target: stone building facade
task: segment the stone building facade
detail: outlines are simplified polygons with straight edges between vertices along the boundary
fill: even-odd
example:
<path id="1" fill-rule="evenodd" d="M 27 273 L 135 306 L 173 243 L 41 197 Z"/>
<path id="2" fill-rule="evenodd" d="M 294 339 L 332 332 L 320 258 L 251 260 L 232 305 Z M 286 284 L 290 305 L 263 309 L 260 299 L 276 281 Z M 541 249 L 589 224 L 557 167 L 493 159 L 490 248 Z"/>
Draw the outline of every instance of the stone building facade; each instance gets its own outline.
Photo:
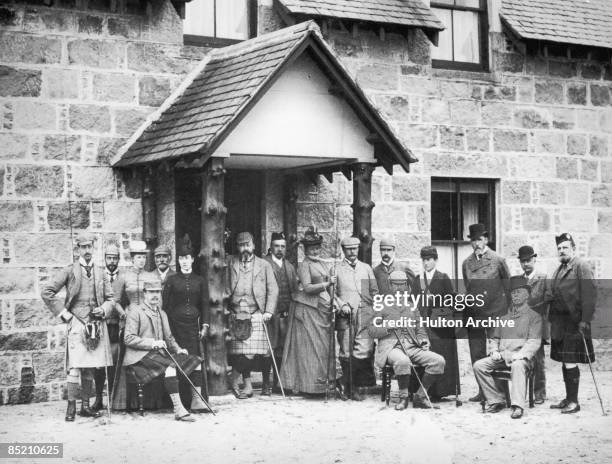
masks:
<path id="1" fill-rule="evenodd" d="M 102 243 L 115 240 L 126 251 L 129 240 L 142 237 L 141 178 L 112 168 L 109 160 L 209 51 L 207 47 L 183 46 L 182 24 L 177 7 L 167 0 L 136 2 L 125 0 L 62 0 L 51 5 L 40 2 L 0 2 L 0 245 L 0 404 L 60 399 L 63 394 L 64 330 L 39 301 L 40 286 L 60 267 L 69 263 L 73 255 L 71 235 L 84 229 L 97 234 L 96 261 L 102 263 Z M 419 269 L 418 250 L 432 241 L 432 190 L 444 191 L 444 179 L 488 181 L 496 246 L 515 271 L 519 268 L 515 258 L 519 245 L 532 243 L 548 270 L 555 264 L 554 234 L 567 230 L 576 235 L 579 254 L 590 259 L 598 278 L 612 275 L 612 63 L 609 49 L 539 42 L 525 47 L 504 32 L 499 17 L 500 0 L 489 1 L 489 72 L 457 71 L 432 67 L 431 43 L 421 29 L 382 33 L 377 27 L 346 28 L 340 21 L 322 29 L 325 39 L 418 160 L 408 174 L 397 169 L 391 177 L 378 167 L 372 179 L 373 237 L 394 236 L 398 242 L 398 257 Z M 315 222 L 328 241 L 352 231 L 352 185 L 337 172 L 332 183 L 321 176 L 314 184 L 304 175 L 298 182 L 298 232 Z M 174 188 L 171 174 L 158 172 L 158 228 L 160 241 L 174 245 Z M 265 176 L 261 249 L 272 231 L 282 228 L 279 184 L 272 173 Z M 258 34 L 278 29 L 285 25 L 271 0 L 258 1 Z M 598 349 L 609 355 L 608 343 L 601 342 Z M 378 260 L 375 240 L 373 262 Z"/>

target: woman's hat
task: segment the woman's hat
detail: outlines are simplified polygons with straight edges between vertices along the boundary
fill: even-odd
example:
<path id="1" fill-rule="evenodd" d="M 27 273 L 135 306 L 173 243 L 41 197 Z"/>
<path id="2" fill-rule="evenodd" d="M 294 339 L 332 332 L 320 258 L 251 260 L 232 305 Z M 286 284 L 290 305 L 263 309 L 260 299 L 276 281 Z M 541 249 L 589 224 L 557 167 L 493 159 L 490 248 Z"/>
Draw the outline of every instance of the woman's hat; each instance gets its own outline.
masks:
<path id="1" fill-rule="evenodd" d="M 319 245 L 322 243 L 323 239 L 322 235 L 319 235 L 314 227 L 309 227 L 305 232 L 303 238 L 299 241 L 305 246 L 310 246 Z"/>

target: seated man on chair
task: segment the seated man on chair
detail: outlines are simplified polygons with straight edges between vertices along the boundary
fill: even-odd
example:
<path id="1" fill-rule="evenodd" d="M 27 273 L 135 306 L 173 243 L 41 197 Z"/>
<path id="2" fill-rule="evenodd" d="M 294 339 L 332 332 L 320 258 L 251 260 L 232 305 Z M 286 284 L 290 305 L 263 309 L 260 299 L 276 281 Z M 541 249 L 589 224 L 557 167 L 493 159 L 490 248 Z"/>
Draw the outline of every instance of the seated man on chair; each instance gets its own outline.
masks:
<path id="1" fill-rule="evenodd" d="M 139 305 L 131 305 L 128 312 L 124 335 L 124 341 L 126 348 L 124 360 L 128 375 L 132 376 L 138 384 L 145 384 L 165 373 L 164 385 L 172 401 L 176 420 L 192 422 L 195 420 L 183 406 L 179 396 L 178 383 L 175 360 L 186 375 L 191 374 L 201 362 L 200 358 L 194 355 L 189 355 L 186 349 L 182 349 L 176 342 L 171 332 L 166 314 L 160 307 L 162 287 L 160 281 L 144 282 L 144 303 Z M 191 394 L 197 396 L 196 391 Z"/>
<path id="2" fill-rule="evenodd" d="M 420 381 L 420 388 L 413 397 L 413 408 L 436 409 L 440 408 L 431 404 L 426 391 L 444 372 L 445 362 L 443 357 L 429 350 L 429 342 L 425 326 L 420 326 L 418 318 L 419 314 L 409 298 L 403 304 L 386 307 L 379 312 L 375 311 L 372 321 L 368 329 L 369 335 L 378 340 L 375 356 L 375 364 L 382 369 L 387 363 L 392 366 L 398 382 L 400 401 L 396 406 L 395 410 L 403 410 L 407 408 L 409 400 L 409 381 L 413 365 L 425 367 L 425 373 Z M 392 295 L 410 293 L 406 272 L 394 271 L 390 275 L 390 284 Z"/>
<path id="3" fill-rule="evenodd" d="M 489 342 L 488 357 L 478 360 L 473 366 L 475 377 L 484 394 L 489 406 L 486 412 L 497 413 L 506 407 L 505 394 L 501 387 L 492 376 L 493 371 L 510 367 L 511 373 L 511 381 L 510 396 L 512 409 L 511 418 L 517 419 L 522 417 L 526 401 L 527 376 L 530 369 L 532 369 L 536 353 L 540 347 L 542 330 L 542 317 L 530 308 L 528 303 L 530 288 L 527 279 L 523 276 L 512 276 L 510 282 L 512 303 L 508 313 L 499 319 L 503 321 L 514 321 L 513 326 L 500 324 L 493 332 L 493 337 Z"/>

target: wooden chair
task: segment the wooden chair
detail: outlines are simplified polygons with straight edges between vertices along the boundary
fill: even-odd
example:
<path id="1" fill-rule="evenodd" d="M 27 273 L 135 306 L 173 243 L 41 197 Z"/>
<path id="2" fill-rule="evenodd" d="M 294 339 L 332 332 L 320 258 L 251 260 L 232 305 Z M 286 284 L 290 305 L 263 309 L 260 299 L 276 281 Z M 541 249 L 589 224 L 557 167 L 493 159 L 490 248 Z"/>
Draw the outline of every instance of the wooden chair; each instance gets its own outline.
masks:
<path id="1" fill-rule="evenodd" d="M 385 402 L 388 407 L 390 402 L 391 383 L 395 374 L 393 367 L 389 364 L 385 364 L 382 370 L 382 379 L 381 402 Z M 424 368 L 420 366 L 416 366 L 412 365 L 412 371 L 413 373 L 410 378 L 410 382 L 409 391 L 411 396 L 418 390 L 420 386 L 414 374 L 415 372 L 421 379 L 424 372 Z"/>
<path id="2" fill-rule="evenodd" d="M 506 400 L 507 407 L 511 407 L 511 402 L 509 390 L 509 383 L 511 380 L 511 372 L 510 368 L 506 369 L 498 369 L 493 371 L 491 375 L 494 379 L 498 380 L 503 381 L 504 389 Z M 532 408 L 534 407 L 534 384 L 535 370 L 532 365 L 529 370 L 527 374 L 527 386 L 529 401 L 529 407 Z"/>

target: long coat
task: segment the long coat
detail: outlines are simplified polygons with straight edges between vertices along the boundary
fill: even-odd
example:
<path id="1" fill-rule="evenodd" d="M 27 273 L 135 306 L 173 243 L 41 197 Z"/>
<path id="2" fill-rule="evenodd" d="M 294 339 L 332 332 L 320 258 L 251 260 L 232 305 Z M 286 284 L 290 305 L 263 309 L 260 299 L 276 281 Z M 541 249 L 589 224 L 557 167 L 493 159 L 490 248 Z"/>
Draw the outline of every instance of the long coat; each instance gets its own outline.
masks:
<path id="1" fill-rule="evenodd" d="M 112 365 L 112 356 L 106 324 L 101 324 L 101 333 L 99 343 L 95 350 L 88 350 L 82 336 L 84 328 L 83 324 L 74 316 L 68 323 L 66 350 L 66 368 L 87 368 L 108 366 Z M 58 274 L 43 287 L 41 296 L 47 307 L 57 316 L 66 308 L 69 312 L 73 309 L 80 291 L 83 278 L 81 264 L 77 261 L 61 270 Z M 113 315 L 114 307 L 113 291 L 109 280 L 105 278 L 104 269 L 94 266 L 92 270 L 95 292 L 95 305 L 104 309 L 104 319 L 107 319 Z M 64 301 L 57 295 L 64 286 L 66 290 Z"/>
<path id="2" fill-rule="evenodd" d="M 153 341 L 162 340 L 166 342 L 168 349 L 171 353 L 176 353 L 180 348 L 172 334 L 169 324 L 167 314 L 163 311 L 159 309 L 159 313 L 161 320 L 161 332 L 156 332 L 152 317 L 153 309 L 144 304 L 140 305 L 131 305 L 128 311 L 124 339 L 126 349 L 123 366 L 128 366 L 136 363 L 142 359 L 149 351 L 153 349 Z"/>
<path id="3" fill-rule="evenodd" d="M 596 288 L 591 269 L 587 262 L 577 257 L 573 257 L 566 266 L 560 265 L 553 274 L 545 295 L 545 301 L 550 303 L 549 319 L 551 323 L 551 358 L 557 361 L 569 363 L 588 363 L 587 355 L 582 337 L 578 331 L 578 323 L 583 322 L 591 322 L 595 311 L 596 296 Z M 595 360 L 590 334 L 584 334 L 591 362 Z"/>
<path id="4" fill-rule="evenodd" d="M 389 294 L 393 293 L 390 286 L 390 274 L 396 270 L 400 270 L 406 274 L 410 287 L 412 288 L 415 277 L 415 273 L 410 268 L 407 264 L 399 263 L 395 260 L 388 266 L 381 262 L 373 269 L 374 274 L 380 294 Z"/>
<path id="5" fill-rule="evenodd" d="M 484 296 L 484 304 L 481 308 L 473 307 L 464 313 L 467 316 L 478 317 L 491 317 L 500 316 L 506 313 L 509 303 L 509 293 L 508 289 L 510 273 L 505 259 L 492 250 L 487 248 L 479 261 L 473 253 L 463 261 L 462 268 L 463 277 L 466 288 L 466 294 L 476 295 L 480 294 Z"/>

